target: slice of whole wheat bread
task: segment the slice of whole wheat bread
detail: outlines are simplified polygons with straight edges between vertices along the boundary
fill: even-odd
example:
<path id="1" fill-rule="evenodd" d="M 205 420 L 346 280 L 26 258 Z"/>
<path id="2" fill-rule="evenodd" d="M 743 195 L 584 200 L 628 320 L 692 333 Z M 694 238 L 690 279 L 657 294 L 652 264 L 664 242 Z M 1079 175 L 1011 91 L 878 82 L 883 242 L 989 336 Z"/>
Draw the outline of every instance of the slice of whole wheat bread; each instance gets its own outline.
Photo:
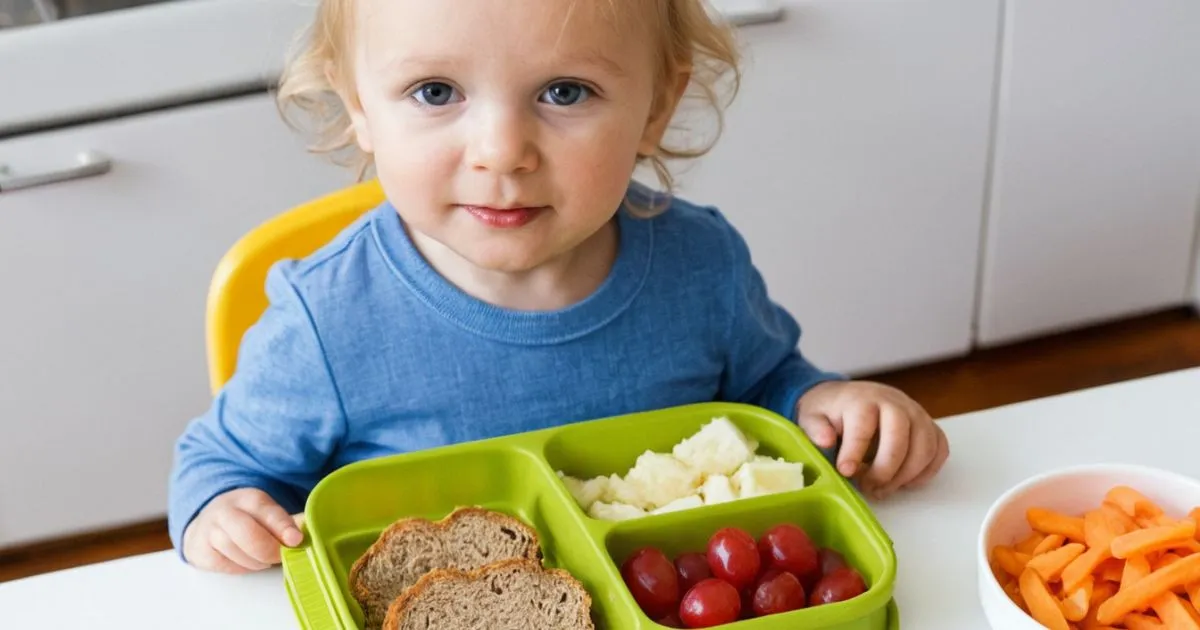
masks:
<path id="1" fill-rule="evenodd" d="M 436 522 L 418 518 L 402 519 L 388 527 L 351 568 L 348 581 L 352 594 L 363 610 L 366 630 L 376 630 L 381 627 L 390 605 L 406 590 L 426 574 L 436 569 L 452 569 L 473 570 L 497 561 L 511 559 L 524 559 L 540 563 L 542 555 L 536 532 L 520 520 L 504 514 L 476 507 L 464 507 L 456 510 L 442 520 Z"/>
<path id="2" fill-rule="evenodd" d="M 438 569 L 424 576 L 394 602 L 389 609 L 382 630 L 526 630 L 532 628 L 540 630 L 593 630 L 590 595 L 570 573 L 560 569 L 544 569 L 539 563 L 522 559 L 513 559 L 490 564 L 470 572 L 454 569 Z"/>

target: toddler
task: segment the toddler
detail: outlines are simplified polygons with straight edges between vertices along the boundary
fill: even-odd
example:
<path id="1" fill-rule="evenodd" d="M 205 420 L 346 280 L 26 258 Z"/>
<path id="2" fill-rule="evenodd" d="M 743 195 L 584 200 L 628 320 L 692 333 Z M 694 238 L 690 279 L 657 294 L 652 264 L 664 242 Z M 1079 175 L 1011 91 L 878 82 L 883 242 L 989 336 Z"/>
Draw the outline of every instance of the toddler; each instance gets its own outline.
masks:
<path id="1" fill-rule="evenodd" d="M 617 415 L 716 399 L 751 403 L 794 419 L 817 446 L 836 450 L 836 468 L 877 499 L 931 479 L 949 456 L 945 436 L 916 402 L 890 387 L 850 380 L 814 367 L 798 350 L 800 329 L 793 317 L 772 301 L 741 235 L 719 210 L 673 197 L 665 159 L 701 155 L 705 149 L 669 148 L 664 138 L 679 103 L 693 89 L 720 115 L 718 87 L 726 77 L 736 89 L 738 52 L 728 30 L 710 18 L 701 0 L 321 0 L 313 30 L 279 86 L 282 104 L 313 113 L 324 135 L 320 149 L 356 159 L 360 175 L 372 168 L 388 199 L 311 256 L 274 265 L 265 284 L 271 305 L 243 338 L 236 374 L 178 440 L 170 486 L 170 537 L 186 562 L 201 569 L 237 573 L 263 569 L 279 561 L 279 545 L 295 546 L 303 537 L 291 515 L 302 512 L 307 494 L 325 474 L 354 461 Z M 639 165 L 656 172 L 663 192 L 634 180 Z"/>

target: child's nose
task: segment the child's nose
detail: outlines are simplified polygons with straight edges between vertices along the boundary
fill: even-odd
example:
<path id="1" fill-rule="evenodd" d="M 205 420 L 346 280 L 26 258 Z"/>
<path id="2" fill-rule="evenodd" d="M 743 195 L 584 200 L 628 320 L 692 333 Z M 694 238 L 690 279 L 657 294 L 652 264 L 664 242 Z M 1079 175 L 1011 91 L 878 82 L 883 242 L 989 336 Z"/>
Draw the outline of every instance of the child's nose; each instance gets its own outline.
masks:
<path id="1" fill-rule="evenodd" d="M 534 171 L 538 166 L 539 159 L 531 122 L 517 112 L 494 111 L 480 116 L 467 139 L 467 160 L 470 167 L 477 170 L 484 170 L 508 174 Z"/>

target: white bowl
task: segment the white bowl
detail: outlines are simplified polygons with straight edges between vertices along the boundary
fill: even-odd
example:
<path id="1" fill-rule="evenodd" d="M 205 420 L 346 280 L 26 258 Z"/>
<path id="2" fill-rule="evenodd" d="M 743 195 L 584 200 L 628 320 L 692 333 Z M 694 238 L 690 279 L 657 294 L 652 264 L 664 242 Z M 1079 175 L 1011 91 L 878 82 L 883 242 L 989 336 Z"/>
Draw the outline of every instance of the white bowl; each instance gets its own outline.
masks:
<path id="1" fill-rule="evenodd" d="M 1178 518 L 1185 517 L 1192 508 L 1200 505 L 1200 481 L 1177 473 L 1143 466 L 1113 463 L 1076 466 L 1051 471 L 1029 478 L 1004 493 L 990 508 L 983 521 L 978 539 L 977 560 L 978 590 L 981 603 L 990 626 L 995 630 L 1043 630 L 1045 629 L 1011 601 L 993 575 L 988 562 L 990 551 L 997 544 L 1011 545 L 1025 537 L 1032 531 L 1026 519 L 1026 510 L 1031 507 L 1041 507 L 1072 515 L 1079 515 L 1098 506 L 1107 492 L 1115 485 L 1127 485 L 1134 488 L 1159 505 L 1170 515 Z"/>

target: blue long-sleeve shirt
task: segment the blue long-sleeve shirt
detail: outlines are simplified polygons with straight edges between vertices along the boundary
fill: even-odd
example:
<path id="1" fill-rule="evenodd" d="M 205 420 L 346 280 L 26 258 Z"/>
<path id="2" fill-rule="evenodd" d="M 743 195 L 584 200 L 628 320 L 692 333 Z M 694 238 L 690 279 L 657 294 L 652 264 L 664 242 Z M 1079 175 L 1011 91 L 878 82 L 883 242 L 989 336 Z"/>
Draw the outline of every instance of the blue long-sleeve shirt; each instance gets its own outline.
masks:
<path id="1" fill-rule="evenodd" d="M 842 377 L 815 368 L 798 351 L 800 329 L 794 318 L 771 300 L 741 236 L 718 210 L 674 199 L 666 212 L 648 220 L 620 211 L 618 256 L 607 280 L 586 300 L 556 312 L 514 312 L 490 305 L 459 291 L 426 263 L 410 241 L 394 208 L 384 202 L 308 258 L 277 263 L 266 280 L 269 308 L 243 338 L 236 371 L 205 413 L 191 422 L 177 443 L 169 496 L 169 535 L 178 550 L 186 526 L 214 496 L 234 488 L 259 487 L 293 513 L 302 511 L 308 493 L 322 477 L 340 466 L 363 459 L 545 428 L 566 423 L 717 399 L 755 404 L 792 418 L 798 398 L 816 382 Z"/>

